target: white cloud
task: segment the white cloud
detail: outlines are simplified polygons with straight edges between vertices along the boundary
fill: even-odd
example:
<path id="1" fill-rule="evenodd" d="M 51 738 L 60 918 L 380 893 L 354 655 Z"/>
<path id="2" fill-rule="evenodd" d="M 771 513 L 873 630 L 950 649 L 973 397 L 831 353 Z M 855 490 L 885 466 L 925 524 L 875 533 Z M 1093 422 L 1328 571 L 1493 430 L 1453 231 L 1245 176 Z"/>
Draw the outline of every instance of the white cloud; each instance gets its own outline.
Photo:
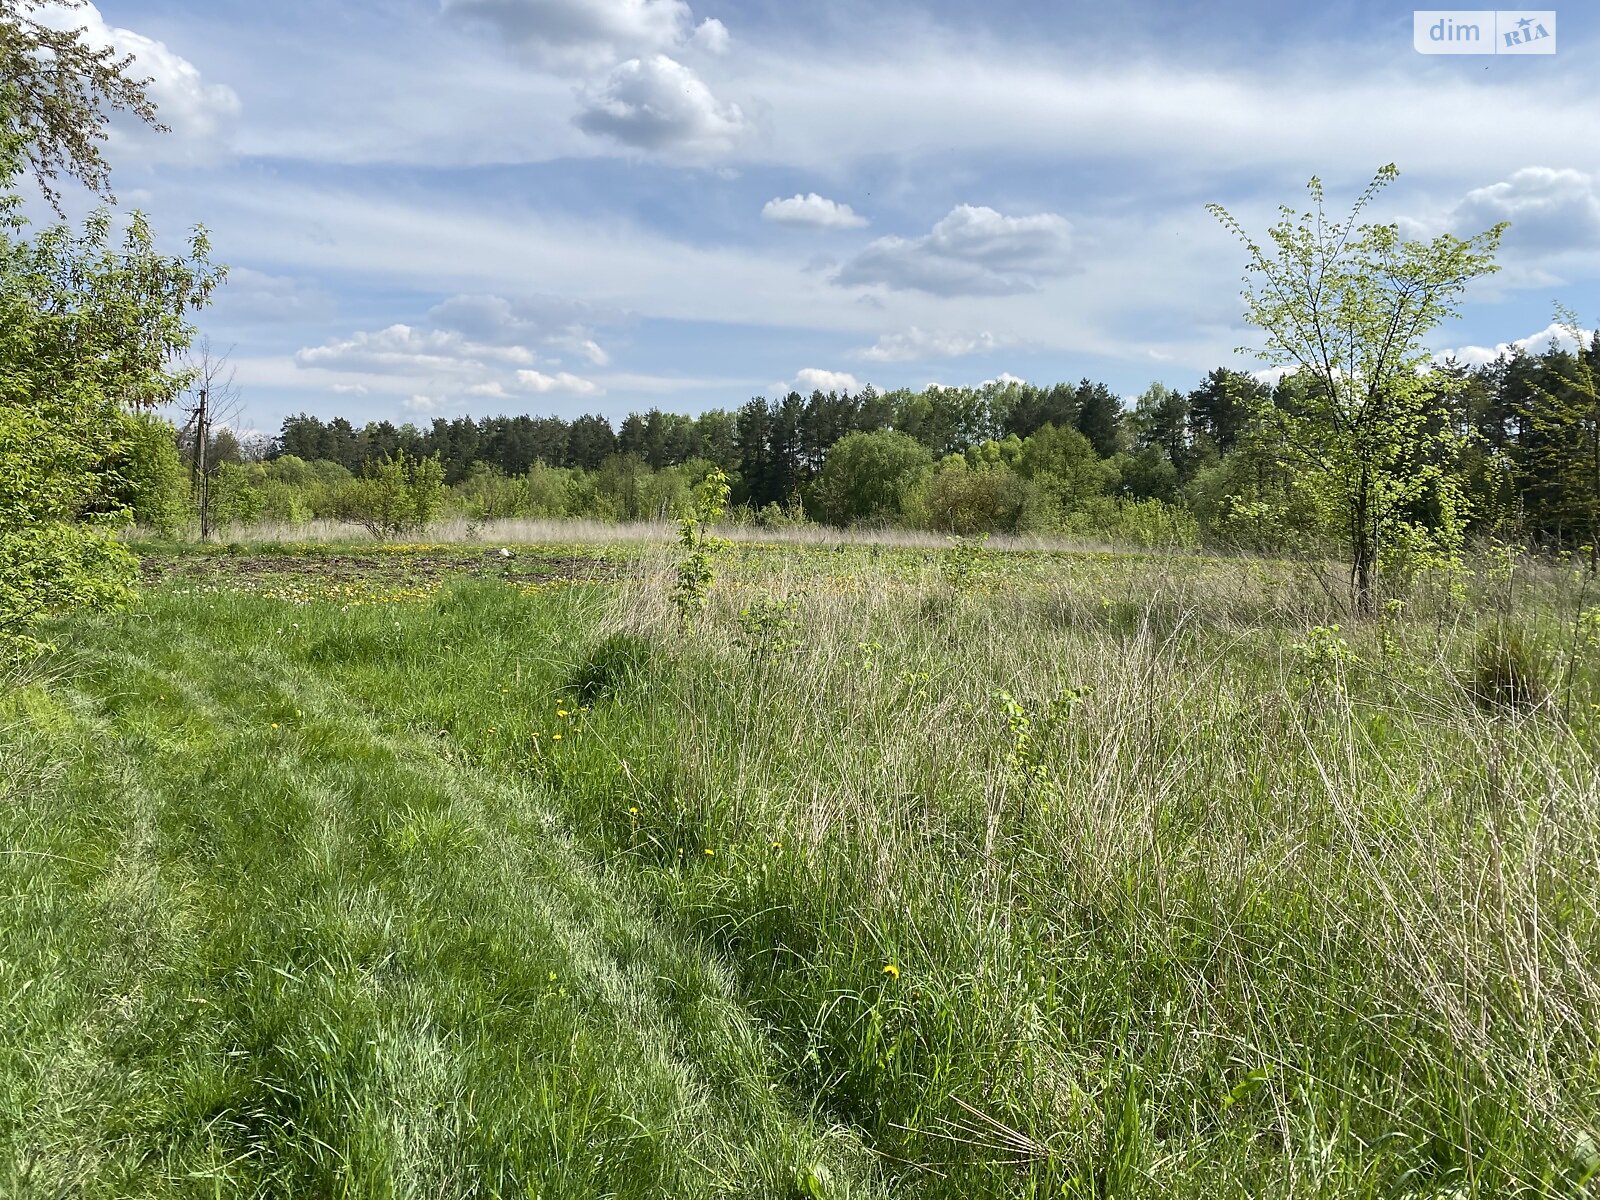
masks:
<path id="1" fill-rule="evenodd" d="M 761 215 L 764 220 L 785 225 L 818 229 L 851 229 L 863 227 L 869 223 L 848 205 L 831 200 L 814 193 L 800 194 L 784 199 L 772 199 L 764 205 Z"/>
<path id="2" fill-rule="evenodd" d="M 913 362 L 991 352 L 1001 344 L 992 333 L 986 331 L 976 334 L 930 333 L 912 325 L 906 332 L 882 335 L 873 346 L 859 352 L 859 357 L 876 362 Z"/>
<path id="3" fill-rule="evenodd" d="M 978 386 L 984 388 L 994 385 L 1006 386 L 1026 384 L 1027 380 L 1008 372 L 1004 372 L 992 379 L 982 381 Z"/>
<path id="4" fill-rule="evenodd" d="M 1545 328 L 1513 341 L 1499 343 L 1492 347 L 1469 345 L 1439 352 L 1434 355 L 1434 362 L 1441 363 L 1451 358 L 1463 365 L 1476 367 L 1491 363 L 1518 350 L 1535 354 L 1543 352 L 1553 341 L 1563 349 L 1574 350 L 1576 346 L 1568 330 L 1557 323 L 1552 323 Z"/>
<path id="5" fill-rule="evenodd" d="M 804 368 L 797 372 L 794 382 L 794 389 L 803 393 L 815 391 L 832 392 L 856 392 L 861 390 L 862 385 L 853 374 L 814 368 Z"/>
<path id="6" fill-rule="evenodd" d="M 1454 207 L 1450 223 L 1456 232 L 1469 235 L 1501 221 L 1511 222 L 1505 245 L 1530 251 L 1555 253 L 1600 245 L 1600 189 L 1594 176 L 1578 170 L 1532 166 L 1516 170 L 1506 179 L 1471 191 Z"/>
<path id="7" fill-rule="evenodd" d="M 97 48 L 107 47 L 136 59 L 130 75 L 151 79 L 145 90 L 158 109 L 158 119 L 170 128 L 170 133 L 155 133 L 133 118 L 114 117 L 110 129 L 113 163 L 126 149 L 145 162 L 184 162 L 209 160 L 224 146 L 242 109 L 238 95 L 229 86 L 206 82 L 199 68 L 164 44 L 134 31 L 109 25 L 95 5 L 87 2 L 80 7 L 55 6 L 41 10 L 37 18 L 56 29 L 81 29 L 84 43 Z"/>
<path id="8" fill-rule="evenodd" d="M 590 325 L 620 321 L 621 313 L 558 297 L 545 295 L 526 296 L 514 299 L 491 293 L 462 293 L 450 297 L 428 311 L 427 322 L 435 327 L 460 333 L 465 338 L 492 346 L 537 346 L 572 351 L 601 366 L 610 358 L 594 339 Z"/>
<path id="9" fill-rule="evenodd" d="M 560 392 L 583 395 L 600 394 L 604 390 L 593 381 L 563 371 L 553 376 L 535 370 L 519 370 L 516 374 L 517 381 L 524 389 L 537 394 Z"/>
<path id="10" fill-rule="evenodd" d="M 358 332 L 346 339 L 331 341 L 319 347 L 303 348 L 294 355 L 297 366 L 357 372 L 409 374 L 420 372 L 458 376 L 478 375 L 493 365 L 532 365 L 536 360 L 535 354 L 523 345 L 499 346 L 472 342 L 455 330 L 426 330 L 398 323 L 376 332 Z"/>
<path id="11" fill-rule="evenodd" d="M 595 69 L 622 57 L 673 48 L 688 39 L 692 17 L 690 6 L 682 0 L 442 0 L 442 10 L 487 26 L 547 66 Z M 719 38 L 715 29 L 706 30 L 704 25 L 694 33 L 711 48 Z M 726 44 L 726 29 L 721 30 L 722 43 Z M 720 22 L 706 22 L 720 28 Z"/>
<path id="12" fill-rule="evenodd" d="M 614 69 L 602 87 L 585 91 L 575 124 L 586 133 L 614 140 L 629 148 L 673 158 L 700 160 L 722 157 L 731 151 L 749 131 L 745 116 L 737 104 L 720 102 L 692 69 L 661 53 L 629 60 Z"/>
<path id="13" fill-rule="evenodd" d="M 403 403 L 403 408 L 412 413 L 434 413 L 452 407 L 458 407 L 460 403 L 445 396 L 432 396 L 419 393 L 410 395 Z"/>
<path id="14" fill-rule="evenodd" d="M 717 18 L 710 18 L 703 21 L 696 29 L 690 41 L 697 47 L 711 54 L 722 54 L 727 51 L 731 38 L 726 26 Z"/>
<path id="15" fill-rule="evenodd" d="M 1009 295 L 1037 290 L 1044 278 L 1064 274 L 1071 268 L 1071 223 L 1056 213 L 1011 217 L 984 206 L 959 205 L 934 226 L 930 234 L 910 239 L 893 236 L 875 239 L 833 277 L 841 285 L 881 284 L 893 289 L 919 290 L 937 295 Z"/>
<path id="16" fill-rule="evenodd" d="M 369 394 L 369 388 L 363 384 L 335 383 L 329 389 L 335 394 L 341 395 L 362 396 Z"/>

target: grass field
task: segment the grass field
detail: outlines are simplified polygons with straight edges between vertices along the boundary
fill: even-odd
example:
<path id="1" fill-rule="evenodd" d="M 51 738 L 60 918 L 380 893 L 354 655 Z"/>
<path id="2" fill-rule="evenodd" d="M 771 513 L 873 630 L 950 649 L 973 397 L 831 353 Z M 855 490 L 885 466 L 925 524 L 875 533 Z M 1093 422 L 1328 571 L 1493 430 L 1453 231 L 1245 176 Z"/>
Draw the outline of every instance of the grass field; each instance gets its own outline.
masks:
<path id="1" fill-rule="evenodd" d="M 151 554 L 145 598 L 133 612 L 61 624 L 58 652 L 8 683 L 0 729 L 0 1195 L 23 1197 L 1468 1197 L 1593 1195 L 1600 1164 L 1600 591 L 1558 564 L 1485 567 L 1462 598 L 1428 592 L 1343 630 L 1322 586 L 1291 566 L 1245 560 L 852 546 L 737 546 L 721 561 L 709 608 L 685 629 L 670 604 L 671 551 L 635 545 L 522 547 L 508 560 L 475 547 L 270 546 Z"/>

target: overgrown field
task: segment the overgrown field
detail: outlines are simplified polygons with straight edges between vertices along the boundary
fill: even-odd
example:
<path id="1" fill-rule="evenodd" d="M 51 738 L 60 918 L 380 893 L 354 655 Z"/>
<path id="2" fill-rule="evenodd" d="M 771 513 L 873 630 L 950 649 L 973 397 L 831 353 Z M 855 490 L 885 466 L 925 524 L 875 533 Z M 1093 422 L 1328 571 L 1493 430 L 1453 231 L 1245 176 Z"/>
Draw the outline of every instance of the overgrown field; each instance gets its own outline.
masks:
<path id="1" fill-rule="evenodd" d="M 680 627 L 665 549 L 610 550 L 258 547 L 237 555 L 153 555 L 146 597 L 135 611 L 58 626 L 59 652 L 8 683 L 0 723 L 0 1195 L 23 1197 L 1468 1197 L 1593 1195 L 1600 1164 L 1600 588 L 1561 564 L 1484 563 L 1463 596 L 1423 589 L 1370 624 L 1339 621 L 1319 583 L 1287 566 L 1253 561 L 840 547 L 736 548 L 721 560 L 707 611 Z"/>

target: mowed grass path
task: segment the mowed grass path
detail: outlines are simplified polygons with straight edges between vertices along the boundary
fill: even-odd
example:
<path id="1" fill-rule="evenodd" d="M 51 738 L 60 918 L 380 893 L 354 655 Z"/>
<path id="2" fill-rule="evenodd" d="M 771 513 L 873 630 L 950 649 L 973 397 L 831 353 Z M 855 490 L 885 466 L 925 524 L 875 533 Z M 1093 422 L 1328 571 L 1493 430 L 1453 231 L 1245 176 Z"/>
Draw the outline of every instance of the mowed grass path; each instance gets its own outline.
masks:
<path id="1" fill-rule="evenodd" d="M 263 600 L 158 601 L 146 616 L 86 630 L 63 686 L 26 689 L 9 709 L 0 797 L 0 948 L 0 1195 L 593 1196 L 787 1195 L 815 1167 L 850 1188 L 854 1146 L 790 1110 L 772 1080 L 768 1053 L 715 961 L 645 916 L 623 880 L 598 877 L 531 786 L 476 768 L 440 740 L 363 709 L 340 685 L 339 671 L 296 664 L 284 651 L 279 627 L 331 618 Z M 427 657 L 448 672 L 453 652 L 441 639 Z"/>
<path id="2" fill-rule="evenodd" d="M 626 582 L 540 588 L 470 580 L 390 605 L 310 586 L 293 598 L 161 588 L 135 614 L 72 623 L 51 680 L 21 687 L 0 710 L 0 1194 L 55 1196 L 1220 1196 L 1413 1197 L 1589 1195 L 1600 1147 L 1600 788 L 1593 762 L 1595 655 L 1573 624 L 1584 597 L 1558 580 L 1332 632 L 1317 592 L 1250 563 L 745 550 L 729 560 L 709 611 L 683 631 L 665 603 L 668 563 L 637 556 Z M 1483 710 L 1458 685 L 1479 640 L 1510 622 L 1549 649 L 1565 715 Z"/>

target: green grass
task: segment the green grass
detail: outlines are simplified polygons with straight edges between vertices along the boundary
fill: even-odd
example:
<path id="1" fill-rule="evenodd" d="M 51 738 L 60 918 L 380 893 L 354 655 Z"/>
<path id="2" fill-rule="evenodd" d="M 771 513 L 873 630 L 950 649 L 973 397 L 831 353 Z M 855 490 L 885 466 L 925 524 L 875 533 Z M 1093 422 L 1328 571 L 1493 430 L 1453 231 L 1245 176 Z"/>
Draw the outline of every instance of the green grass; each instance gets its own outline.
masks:
<path id="1" fill-rule="evenodd" d="M 395 574 L 353 590 L 333 553 L 267 588 L 175 568 L 135 612 L 63 626 L 62 653 L 0 705 L 0 1194 L 26 1196 L 1198 1196 L 1414 1197 L 1592 1195 L 1600 1115 L 1600 780 L 1594 759 L 1598 670 L 1578 578 L 1547 567 L 1457 605 L 1424 593 L 1380 622 L 1313 635 L 1338 619 L 1319 588 L 1276 564 L 1178 557 L 739 547 L 694 628 L 678 627 L 662 550 L 586 554 L 609 569 L 508 580 L 469 555 L 420 587 Z M 1491 677 L 1510 660 L 1545 681 L 1540 704 L 1497 704 Z"/>

